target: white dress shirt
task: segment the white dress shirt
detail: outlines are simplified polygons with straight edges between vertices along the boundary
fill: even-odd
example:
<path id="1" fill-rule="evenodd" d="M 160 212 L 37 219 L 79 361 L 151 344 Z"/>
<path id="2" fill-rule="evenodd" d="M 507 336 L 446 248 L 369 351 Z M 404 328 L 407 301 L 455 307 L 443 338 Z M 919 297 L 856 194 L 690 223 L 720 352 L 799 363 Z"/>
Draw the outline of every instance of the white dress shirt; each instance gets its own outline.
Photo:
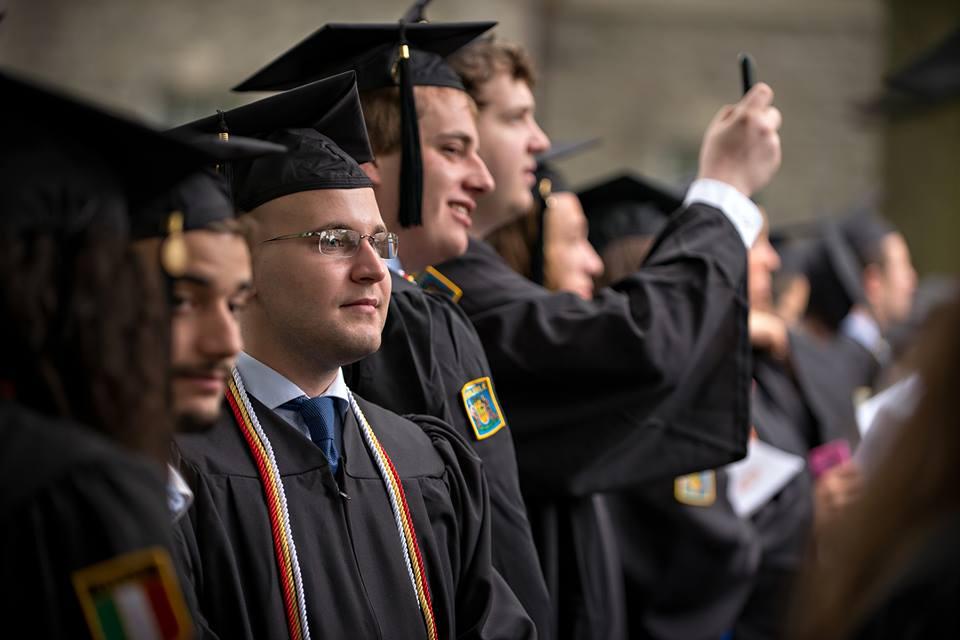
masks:
<path id="1" fill-rule="evenodd" d="M 750 249 L 763 227 L 763 218 L 756 204 L 733 186 L 721 181 L 710 179 L 698 179 L 693 182 L 686 194 L 683 204 L 688 205 L 694 202 L 700 202 L 719 209 L 732 223 L 741 237 L 746 248 Z"/>
<path id="2" fill-rule="evenodd" d="M 302 396 L 310 397 L 295 384 L 273 369 L 243 351 L 238 357 L 236 366 L 239 371 L 247 392 L 292 425 L 310 440 L 310 431 L 298 410 L 282 406 L 289 401 Z M 327 389 L 320 395 L 343 399 L 340 407 L 344 409 L 340 416 L 342 426 L 346 412 L 349 408 L 348 390 L 343 377 L 342 369 L 338 368 L 336 377 Z M 334 436 L 337 451 L 342 451 L 342 438 L 341 429 L 336 429 Z"/>

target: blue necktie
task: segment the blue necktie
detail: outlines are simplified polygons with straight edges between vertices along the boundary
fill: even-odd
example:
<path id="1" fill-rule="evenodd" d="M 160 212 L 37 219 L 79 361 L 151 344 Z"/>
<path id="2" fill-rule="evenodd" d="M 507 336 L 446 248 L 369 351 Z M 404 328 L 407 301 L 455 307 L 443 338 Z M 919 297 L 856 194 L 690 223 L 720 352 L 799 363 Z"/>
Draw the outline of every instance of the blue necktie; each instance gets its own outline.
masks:
<path id="1" fill-rule="evenodd" d="M 333 473 L 337 473 L 339 458 L 335 436 L 339 421 L 337 402 L 337 398 L 326 396 L 320 396 L 308 399 L 305 395 L 288 402 L 283 406 L 298 410 L 309 430 L 311 439 L 323 452 L 328 461 Z"/>

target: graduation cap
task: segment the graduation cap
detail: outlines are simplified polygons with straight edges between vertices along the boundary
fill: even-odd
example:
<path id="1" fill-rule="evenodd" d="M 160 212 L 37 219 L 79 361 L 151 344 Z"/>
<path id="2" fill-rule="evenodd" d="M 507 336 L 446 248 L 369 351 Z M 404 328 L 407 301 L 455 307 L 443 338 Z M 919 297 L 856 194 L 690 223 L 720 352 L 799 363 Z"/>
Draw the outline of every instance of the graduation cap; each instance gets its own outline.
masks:
<path id="1" fill-rule="evenodd" d="M 960 25 L 945 38 L 932 48 L 887 78 L 887 86 L 924 102 L 935 103 L 960 96 Z"/>
<path id="2" fill-rule="evenodd" d="M 670 214 L 682 205 L 683 195 L 668 187 L 662 186 L 633 173 L 621 173 L 579 191 L 581 203 L 590 222 L 589 239 L 598 252 L 602 252 L 609 243 L 619 238 L 638 235 L 655 237 L 666 224 Z"/>
<path id="3" fill-rule="evenodd" d="M 400 90 L 401 134 L 401 162 L 399 219 L 402 227 L 421 225 L 422 183 L 422 165 L 418 124 L 413 86 L 437 86 L 465 90 L 460 78 L 444 59 L 494 26 L 496 22 L 473 22 L 434 24 L 401 21 L 397 23 L 377 24 L 327 24 L 234 88 L 235 91 L 282 90 L 347 70 L 356 71 L 359 90 L 370 90 L 398 86 Z M 416 3 L 405 15 L 405 19 L 423 19 L 425 3 Z"/>
<path id="4" fill-rule="evenodd" d="M 0 191 L 6 194 L 3 201 L 12 196 L 20 182 L 39 169 L 20 166 L 18 156 L 28 150 L 47 146 L 53 155 L 66 153 L 67 149 L 78 150 L 88 158 L 93 158 L 115 177 L 131 208 L 149 201 L 191 173 L 217 160 L 209 152 L 181 139 L 174 138 L 143 124 L 66 95 L 60 92 L 14 76 L 7 71 L 0 71 L 0 93 L 3 97 L 0 122 L 0 154 L 4 159 L 0 180 Z M 56 168 L 52 165 L 41 170 L 51 177 L 59 170 L 59 177 L 63 177 L 74 171 L 83 169 L 78 162 Z M 17 209 L 4 206 L 6 216 Z"/>
<path id="5" fill-rule="evenodd" d="M 810 285 L 810 293 L 807 311 L 807 315 L 818 319 L 831 329 L 836 330 L 854 304 L 862 304 L 865 300 L 862 282 L 862 267 L 856 255 L 845 238 L 840 223 L 833 221 L 824 221 L 820 227 L 820 233 L 817 244 L 811 251 L 807 264 L 807 275 Z"/>
<path id="6" fill-rule="evenodd" d="M 186 136 L 178 135 L 208 153 L 218 161 L 217 168 L 207 167 L 189 176 L 159 197 L 132 212 L 131 235 L 134 240 L 156 237 L 165 238 L 160 253 L 161 264 L 167 274 L 176 278 L 185 270 L 188 256 L 182 233 L 207 227 L 216 221 L 234 218 L 235 208 L 231 196 L 230 185 L 224 174 L 228 162 L 287 152 L 284 146 L 250 138 L 202 135 Z"/>
<path id="7" fill-rule="evenodd" d="M 960 97 L 960 26 L 936 45 L 885 78 L 886 88 L 879 94 L 861 104 L 861 110 L 868 116 L 881 115 L 894 118 L 908 116 L 950 100 Z"/>
<path id="8" fill-rule="evenodd" d="M 563 175 L 553 164 L 557 161 L 590 149 L 600 144 L 599 137 L 591 139 L 553 144 L 549 150 L 536 157 L 535 181 L 532 191 L 535 204 L 533 213 L 536 217 L 536 238 L 531 249 L 530 279 L 538 284 L 544 284 L 544 266 L 545 214 L 551 203 L 552 194 L 573 191 Z"/>
<path id="9" fill-rule="evenodd" d="M 372 159 L 353 71 L 347 72 L 226 111 L 178 127 L 175 132 L 200 132 L 248 136 L 285 146 L 290 151 L 282 156 L 270 156 L 232 162 L 234 200 L 240 210 L 249 211 L 268 201 L 288 194 L 315 189 L 343 189 L 371 187 L 371 182 L 359 165 Z"/>
<path id="10" fill-rule="evenodd" d="M 865 208 L 851 213 L 838 221 L 838 228 L 844 240 L 848 243 L 861 267 L 878 261 L 882 247 L 883 240 L 888 235 L 895 232 L 896 228 L 888 221 L 871 209 Z"/>

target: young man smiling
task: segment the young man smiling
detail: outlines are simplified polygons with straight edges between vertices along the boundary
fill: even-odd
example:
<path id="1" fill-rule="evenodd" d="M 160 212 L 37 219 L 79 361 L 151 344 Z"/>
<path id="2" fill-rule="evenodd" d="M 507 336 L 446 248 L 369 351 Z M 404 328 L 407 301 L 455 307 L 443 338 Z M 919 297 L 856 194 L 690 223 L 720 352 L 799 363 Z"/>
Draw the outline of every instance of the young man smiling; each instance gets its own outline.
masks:
<path id="1" fill-rule="evenodd" d="M 381 220 L 370 180 L 357 165 L 371 158 L 352 74 L 343 74 L 226 113 L 221 117 L 233 133 L 252 133 L 292 149 L 287 156 L 234 165 L 234 192 L 238 207 L 257 223 L 252 241 L 254 295 L 240 319 L 245 346 L 229 385 L 230 411 L 208 433 L 180 436 L 179 445 L 197 499 L 185 528 L 185 556 L 207 625 L 224 638 L 306 637 L 307 630 L 321 637 L 531 637 L 533 626 L 491 564 L 486 486 L 479 462 L 448 427 L 426 417 L 411 422 L 354 395 L 345 383 L 342 367 L 379 349 L 392 285 L 383 259 L 395 256 L 397 240 Z M 193 126 L 207 131 L 220 126 L 215 115 Z"/>
<path id="2" fill-rule="evenodd" d="M 584 571 L 603 567 L 606 545 L 568 544 L 577 533 L 583 540 L 609 539 L 602 515 L 589 504 L 592 495 L 725 464 L 744 455 L 749 423 L 750 366 L 745 285 L 746 252 L 763 223 L 749 196 L 766 184 L 780 166 L 779 113 L 772 105 L 773 91 L 759 83 L 737 104 L 723 107 L 708 128 L 701 148 L 699 177 L 653 247 L 642 269 L 585 301 L 569 293 L 551 293 L 513 272 L 483 239 L 490 232 L 531 209 L 534 159 L 549 143 L 535 120 L 531 66 L 522 50 L 485 39 L 462 50 L 451 61 L 479 106 L 480 151 L 498 187 L 478 202 L 467 253 L 435 268 L 460 293 L 459 302 L 477 329 L 511 415 L 522 483 L 532 521 L 540 523 L 537 540 L 549 584 L 561 583 L 552 593 L 563 637 L 625 637 L 616 568 L 602 576 L 586 576 Z M 610 591 L 595 588 L 603 582 Z"/>
<path id="3" fill-rule="evenodd" d="M 413 90 L 406 96 L 392 71 L 399 65 L 400 25 L 327 25 L 240 85 L 245 89 L 275 89 L 347 68 L 357 72 L 363 108 L 375 160 L 363 165 L 374 186 L 374 192 L 385 223 L 399 235 L 399 259 L 390 261 L 392 289 L 381 349 L 344 370 L 349 386 L 362 396 L 396 412 L 426 414 L 441 418 L 466 440 L 483 461 L 490 492 L 494 566 L 506 580 L 536 624 L 540 638 L 552 637 L 549 601 L 520 490 L 512 435 L 496 397 L 494 381 L 480 341 L 467 316 L 447 297 L 424 293 L 403 271 L 422 272 L 428 265 L 460 256 L 467 248 L 475 203 L 492 190 L 494 182 L 479 155 L 475 104 L 443 56 L 474 39 L 493 23 L 433 24 L 407 24 L 403 28 L 409 48 L 406 70 Z M 421 196 L 412 200 L 407 193 L 418 175 L 422 177 Z M 402 105 L 405 98 L 412 98 L 416 114 L 411 120 Z M 365 43 L 359 50 L 343 40 L 343 33 Z M 420 166 L 413 179 L 404 177 L 411 164 Z M 331 50 L 330 56 L 316 56 L 317 50 Z"/>

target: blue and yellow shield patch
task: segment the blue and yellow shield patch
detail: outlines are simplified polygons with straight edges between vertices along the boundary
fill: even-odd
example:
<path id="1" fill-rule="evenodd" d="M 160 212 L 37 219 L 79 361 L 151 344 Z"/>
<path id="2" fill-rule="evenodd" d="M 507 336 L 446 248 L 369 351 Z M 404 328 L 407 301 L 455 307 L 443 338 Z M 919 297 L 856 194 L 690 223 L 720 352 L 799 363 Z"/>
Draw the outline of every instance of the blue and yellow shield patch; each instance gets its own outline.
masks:
<path id="1" fill-rule="evenodd" d="M 461 395 L 468 418 L 478 440 L 482 440 L 493 435 L 506 425 L 489 377 L 482 377 L 466 383 L 461 390 Z"/>
<path id="2" fill-rule="evenodd" d="M 429 292 L 438 293 L 448 297 L 455 303 L 459 301 L 462 296 L 462 291 L 458 286 L 432 266 L 428 266 L 424 271 L 417 274 L 416 281 L 422 289 Z"/>
<path id="3" fill-rule="evenodd" d="M 709 506 L 715 503 L 716 497 L 716 474 L 714 470 L 707 470 L 681 476 L 675 478 L 674 493 L 676 500 L 682 504 L 693 506 Z"/>

